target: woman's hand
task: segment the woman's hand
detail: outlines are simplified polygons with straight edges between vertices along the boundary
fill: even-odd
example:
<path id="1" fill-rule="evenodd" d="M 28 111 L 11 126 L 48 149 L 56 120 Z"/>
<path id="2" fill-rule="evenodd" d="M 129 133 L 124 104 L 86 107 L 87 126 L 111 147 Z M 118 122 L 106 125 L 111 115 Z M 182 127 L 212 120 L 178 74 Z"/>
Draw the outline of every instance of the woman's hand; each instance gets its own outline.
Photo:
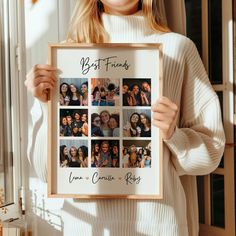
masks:
<path id="1" fill-rule="evenodd" d="M 48 100 L 48 94 L 49 90 L 53 89 L 57 80 L 57 76 L 56 74 L 58 70 L 54 67 L 50 65 L 35 65 L 26 76 L 25 85 L 27 88 L 32 94 L 32 95 L 38 99 L 43 102 L 47 102 Z"/>
<path id="2" fill-rule="evenodd" d="M 166 97 L 160 97 L 157 101 L 152 107 L 153 115 L 153 124 L 158 127 L 161 131 L 163 139 L 167 140 L 171 138 L 175 130 L 177 119 L 178 110 L 179 110 L 178 106 L 169 99 Z"/>

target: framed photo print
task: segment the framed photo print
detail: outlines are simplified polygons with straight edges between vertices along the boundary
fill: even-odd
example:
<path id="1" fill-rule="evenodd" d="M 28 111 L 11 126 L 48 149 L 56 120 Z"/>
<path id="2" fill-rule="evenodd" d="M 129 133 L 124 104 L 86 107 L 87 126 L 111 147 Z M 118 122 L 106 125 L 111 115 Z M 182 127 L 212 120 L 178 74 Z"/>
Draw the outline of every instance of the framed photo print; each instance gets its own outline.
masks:
<path id="1" fill-rule="evenodd" d="M 162 171 L 162 155 L 163 145 L 159 130 L 152 125 L 152 115 L 151 106 L 162 94 L 162 44 L 55 44 L 49 46 L 49 63 L 61 71 L 56 88 L 50 93 L 49 110 L 49 117 L 48 174 L 48 197 L 97 198 L 161 199 L 163 194 Z"/>

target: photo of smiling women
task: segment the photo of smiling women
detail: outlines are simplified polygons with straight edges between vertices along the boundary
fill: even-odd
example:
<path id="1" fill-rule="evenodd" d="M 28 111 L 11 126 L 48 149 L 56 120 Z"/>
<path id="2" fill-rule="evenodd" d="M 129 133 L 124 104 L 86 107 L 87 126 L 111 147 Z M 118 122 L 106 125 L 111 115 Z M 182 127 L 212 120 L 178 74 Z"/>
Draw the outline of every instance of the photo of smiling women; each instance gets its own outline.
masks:
<path id="1" fill-rule="evenodd" d="M 91 167 L 99 168 L 101 167 L 118 168 L 119 166 L 119 146 L 119 141 L 117 140 L 92 140 L 91 147 Z"/>
<path id="2" fill-rule="evenodd" d="M 123 148 L 122 163 L 122 167 L 125 168 L 151 168 L 151 141 L 147 140 L 124 140 L 123 143 Z"/>
<path id="3" fill-rule="evenodd" d="M 151 137 L 151 110 L 145 109 L 140 110 L 134 109 L 131 110 L 123 109 L 123 136 L 126 137 Z"/>
<path id="4" fill-rule="evenodd" d="M 92 94 L 91 92 L 92 105 L 95 106 L 119 106 L 120 104 L 120 99 L 119 93 L 120 85 L 120 81 L 119 79 L 101 78 L 92 78 L 91 81 L 91 86 Z"/>
<path id="5" fill-rule="evenodd" d="M 119 137 L 120 132 L 119 118 L 119 111 L 117 110 L 107 111 L 109 110 L 97 110 L 96 113 L 92 113 L 91 118 L 91 135 L 94 137 Z"/>
<path id="6" fill-rule="evenodd" d="M 151 79 L 123 79 L 123 85 L 122 89 L 123 97 L 123 106 L 151 106 Z"/>
<path id="7" fill-rule="evenodd" d="M 88 141 L 86 140 L 60 140 L 60 152 L 59 157 L 60 167 L 63 168 L 87 168 L 88 166 Z"/>
<path id="8" fill-rule="evenodd" d="M 63 106 L 88 106 L 88 79 L 84 78 L 60 78 L 60 105 Z"/>
<path id="9" fill-rule="evenodd" d="M 87 137 L 88 135 L 88 110 L 86 109 L 60 109 L 60 136 L 63 137 L 83 137 L 83 136 Z"/>

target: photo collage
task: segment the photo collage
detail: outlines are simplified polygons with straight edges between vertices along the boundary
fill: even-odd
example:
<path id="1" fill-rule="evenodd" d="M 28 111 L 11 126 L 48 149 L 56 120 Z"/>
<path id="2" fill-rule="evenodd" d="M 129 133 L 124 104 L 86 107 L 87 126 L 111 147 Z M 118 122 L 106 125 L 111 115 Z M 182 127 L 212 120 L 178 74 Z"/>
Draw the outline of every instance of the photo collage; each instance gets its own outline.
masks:
<path id="1" fill-rule="evenodd" d="M 61 168 L 71 167 L 76 168 L 151 168 L 151 78 L 122 78 L 118 79 L 114 78 L 60 78 L 59 95 L 59 113 L 60 123 L 58 127 L 59 133 L 59 143 L 60 147 L 59 162 Z"/>

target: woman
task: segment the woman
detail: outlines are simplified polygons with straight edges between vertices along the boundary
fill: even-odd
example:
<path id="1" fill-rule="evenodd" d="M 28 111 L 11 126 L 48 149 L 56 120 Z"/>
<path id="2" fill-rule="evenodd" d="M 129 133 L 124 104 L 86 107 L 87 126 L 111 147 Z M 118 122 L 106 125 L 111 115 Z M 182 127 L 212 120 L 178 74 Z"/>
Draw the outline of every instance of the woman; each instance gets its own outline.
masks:
<path id="1" fill-rule="evenodd" d="M 78 157 L 78 149 L 77 151 L 76 147 L 72 146 L 70 149 L 69 154 L 70 152 L 70 156 L 69 167 L 80 167 L 80 161 Z"/>
<path id="2" fill-rule="evenodd" d="M 81 117 L 81 121 L 83 125 L 82 126 L 82 136 L 83 136 L 87 137 L 88 135 L 88 123 L 87 114 L 85 113 L 83 113 Z"/>
<path id="3" fill-rule="evenodd" d="M 62 118 L 61 116 L 60 129 L 60 136 L 65 136 L 67 124 L 67 119 L 64 115 Z"/>
<path id="4" fill-rule="evenodd" d="M 115 143 L 112 147 L 111 155 L 112 163 L 112 167 L 117 168 L 119 167 L 119 146 L 116 144 Z"/>
<path id="5" fill-rule="evenodd" d="M 93 223 L 93 228 L 100 232 L 104 232 L 104 228 L 108 227 L 111 235 L 138 235 L 143 234 L 147 235 L 176 236 L 193 236 L 198 235 L 198 213 L 197 206 L 196 175 L 210 174 L 218 165 L 223 153 L 225 140 L 218 99 L 210 83 L 196 48 L 192 42 L 184 36 L 170 32 L 159 12 L 160 0 L 103 0 L 99 1 L 89 0 L 80 0 L 75 8 L 68 34 L 68 41 L 80 43 L 101 43 L 105 42 L 134 43 L 163 43 L 163 96 L 152 105 L 153 117 L 152 124 L 159 128 L 165 143 L 163 153 L 163 176 L 164 198 L 160 200 L 131 201 L 127 200 L 117 200 L 85 202 L 81 201 L 78 205 L 80 209 L 91 206 L 90 213 L 86 219 Z M 38 65 L 28 74 L 26 85 L 33 95 L 41 101 L 46 102 L 48 97 L 48 89 L 55 89 L 55 75 L 56 69 L 47 65 Z M 35 157 L 42 166 L 37 165 L 37 174 L 46 181 L 45 173 L 47 158 L 47 154 L 38 148 L 45 144 L 46 121 L 38 132 L 34 153 Z M 73 226 L 73 230 L 79 235 L 88 235 L 91 225 L 83 223 L 84 215 L 82 210 L 75 211 L 76 217 L 80 219 Z M 64 235 L 71 235 L 72 224 L 67 225 L 64 221 Z M 116 213 L 115 220 L 111 220 L 111 210 Z M 98 213 L 99 221 L 94 221 L 94 217 Z M 44 77 L 39 82 L 38 77 Z M 92 209 L 101 209 L 99 212 Z M 44 111 L 43 115 L 48 114 Z"/>
<path id="6" fill-rule="evenodd" d="M 122 163 L 122 167 L 124 168 L 128 168 L 130 163 L 129 162 L 130 157 L 128 151 L 128 149 L 127 148 L 123 148 L 123 152 Z"/>
<path id="7" fill-rule="evenodd" d="M 80 104 L 83 106 L 88 106 L 88 82 L 84 82 L 81 86 L 81 90 L 80 88 L 81 92 L 80 99 Z"/>
<path id="8" fill-rule="evenodd" d="M 112 167 L 112 162 L 110 150 L 110 146 L 108 141 L 103 141 L 101 144 L 100 155 L 98 155 L 98 161 L 99 167 Z M 100 162 L 100 158 L 101 160 L 101 165 Z"/>
<path id="9" fill-rule="evenodd" d="M 123 106 L 129 106 L 128 100 L 130 92 L 129 90 L 129 86 L 125 84 L 124 84 L 122 88 L 123 100 Z"/>
<path id="10" fill-rule="evenodd" d="M 104 135 L 104 137 L 111 137 L 112 135 L 112 130 L 109 126 L 110 115 L 108 111 L 105 110 L 100 113 L 101 122 L 101 126 L 100 126 L 102 131 Z"/>
<path id="11" fill-rule="evenodd" d="M 144 152 L 144 158 L 141 163 L 141 168 L 151 168 L 151 152 L 147 149 L 145 149 Z"/>
<path id="12" fill-rule="evenodd" d="M 66 83 L 62 83 L 60 86 L 60 105 L 64 106 L 68 106 L 71 98 L 71 95 L 69 89 L 69 85 Z"/>
<path id="13" fill-rule="evenodd" d="M 100 99 L 99 106 L 106 106 L 107 105 L 106 101 L 107 93 L 104 87 L 101 87 L 99 91 L 100 95 Z"/>
<path id="14" fill-rule="evenodd" d="M 115 100 L 114 98 L 116 89 L 115 84 L 111 83 L 110 83 L 107 88 L 108 90 L 106 98 L 106 105 L 109 106 L 115 106 Z"/>
<path id="15" fill-rule="evenodd" d="M 60 148 L 60 167 L 68 167 L 69 162 L 68 151 L 67 146 L 65 145 L 61 145 Z"/>
<path id="16" fill-rule="evenodd" d="M 80 106 L 80 96 L 78 91 L 78 87 L 77 89 L 76 85 L 72 84 L 70 84 L 71 100 L 70 98 L 69 105 L 72 106 Z"/>
<path id="17" fill-rule="evenodd" d="M 108 124 L 110 128 L 112 131 L 111 130 L 112 136 L 113 137 L 118 137 L 120 136 L 119 121 L 119 115 L 117 114 L 112 114 L 110 117 Z"/>
<path id="18" fill-rule="evenodd" d="M 141 127 L 140 125 L 141 130 L 140 137 L 151 137 L 151 121 L 149 117 L 148 118 L 147 114 L 143 113 L 140 113 L 140 115 Z"/>
<path id="19" fill-rule="evenodd" d="M 130 92 L 128 98 L 127 96 L 127 101 L 130 107 L 131 106 L 142 106 L 142 102 L 141 97 L 140 89 L 138 84 L 133 84 L 135 85 L 132 85 L 130 90 L 132 91 Z"/>
<path id="20" fill-rule="evenodd" d="M 129 163 L 130 163 L 129 167 L 134 168 L 138 167 L 138 162 L 137 149 L 135 145 L 134 144 L 130 146 L 129 151 Z"/>
<path id="21" fill-rule="evenodd" d="M 96 86 L 93 91 L 92 94 L 92 105 L 95 106 L 99 106 L 101 98 L 100 93 L 99 87 L 97 86 Z"/>
<path id="22" fill-rule="evenodd" d="M 139 165 L 141 165 L 141 163 L 144 158 L 144 150 L 145 149 L 141 148 L 138 150 L 137 157 Z"/>
<path id="23" fill-rule="evenodd" d="M 87 167 L 88 167 L 88 149 L 87 147 L 83 145 L 84 146 L 79 147 L 78 150 L 78 155 L 80 163 L 80 167 L 84 168 Z"/>
<path id="24" fill-rule="evenodd" d="M 140 125 L 140 115 L 136 112 L 134 112 L 130 117 L 130 119 L 124 127 L 123 130 L 124 128 L 124 136 L 127 137 L 140 137 L 141 130 Z"/>
<path id="25" fill-rule="evenodd" d="M 97 141 L 94 145 L 93 143 L 91 158 L 91 167 L 98 167 L 98 158 L 99 160 L 98 156 L 100 155 L 100 147 L 98 142 Z"/>
<path id="26" fill-rule="evenodd" d="M 93 113 L 91 116 L 91 126 L 92 130 L 91 131 L 91 135 L 95 137 L 104 137 L 104 134 L 102 130 L 101 129 L 101 122 L 100 115 L 96 113 Z"/>
<path id="27" fill-rule="evenodd" d="M 74 118 L 72 122 L 72 130 L 73 136 L 81 137 L 82 135 L 82 130 L 83 122 L 81 120 L 81 116 L 79 110 L 74 110 L 73 114 L 73 118 Z"/>

